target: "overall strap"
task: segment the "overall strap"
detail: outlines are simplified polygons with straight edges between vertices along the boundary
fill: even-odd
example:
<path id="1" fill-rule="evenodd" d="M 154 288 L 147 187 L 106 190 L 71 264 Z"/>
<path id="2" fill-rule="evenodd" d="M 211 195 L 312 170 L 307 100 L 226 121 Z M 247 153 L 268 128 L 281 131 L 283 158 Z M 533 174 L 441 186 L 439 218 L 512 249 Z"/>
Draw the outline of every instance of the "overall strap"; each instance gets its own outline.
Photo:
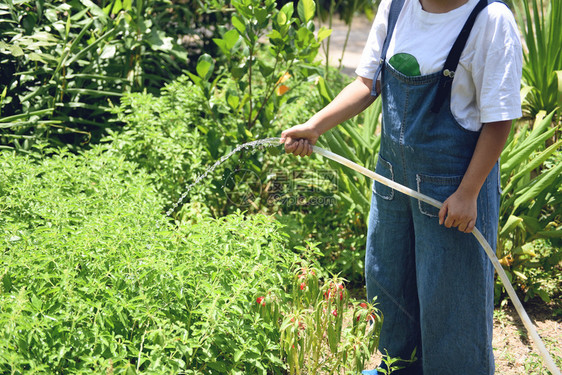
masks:
<path id="1" fill-rule="evenodd" d="M 456 69 L 460 60 L 460 57 L 465 46 L 476 19 L 479 13 L 495 0 L 480 0 L 469 16 L 451 49 L 443 67 L 439 81 L 436 96 L 431 110 L 435 113 L 438 113 L 446 97 L 450 96 L 451 92 L 452 83 Z"/>
<path id="2" fill-rule="evenodd" d="M 379 65 L 373 78 L 373 84 L 372 95 L 376 95 L 376 83 L 385 62 L 387 52 L 393 33 L 395 27 L 400 13 L 403 7 L 405 0 L 393 0 L 390 7 L 388 19 L 387 34 L 385 38 L 381 52 L 380 61 Z"/>

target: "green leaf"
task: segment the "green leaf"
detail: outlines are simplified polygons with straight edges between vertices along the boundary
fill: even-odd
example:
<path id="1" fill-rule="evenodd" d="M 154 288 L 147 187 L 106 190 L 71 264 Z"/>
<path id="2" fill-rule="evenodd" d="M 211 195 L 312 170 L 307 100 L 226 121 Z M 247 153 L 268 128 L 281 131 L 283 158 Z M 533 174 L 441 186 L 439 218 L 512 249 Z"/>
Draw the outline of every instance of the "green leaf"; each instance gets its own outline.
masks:
<path id="1" fill-rule="evenodd" d="M 556 74 L 556 81 L 558 90 L 558 96 L 557 94 L 558 100 L 558 113 L 560 113 L 562 106 L 562 70 L 557 70 L 553 73 Z M 560 51 L 559 49 L 559 53 L 561 53 Z"/>
<path id="2" fill-rule="evenodd" d="M 537 293 L 546 304 L 550 303 L 551 301 L 550 297 L 547 292 L 541 289 L 539 289 L 538 288 Z"/>
<path id="3" fill-rule="evenodd" d="M 132 10 L 132 0 L 122 0 L 122 6 L 124 10 Z"/>
<path id="4" fill-rule="evenodd" d="M 323 27 L 321 27 L 319 31 L 317 36 L 318 42 L 321 42 L 332 34 L 332 29 L 328 29 Z"/>
<path id="5" fill-rule="evenodd" d="M 533 152 L 548 139 L 552 137 L 556 130 L 556 128 L 552 128 L 538 136 L 534 137 L 529 136 L 522 144 L 521 146 L 514 150 L 507 160 L 503 163 L 502 172 L 509 174 L 513 169 L 517 168 L 525 163 L 531 153 Z"/>
<path id="6" fill-rule="evenodd" d="M 212 74 L 214 69 L 214 61 L 211 56 L 207 54 L 203 54 L 199 59 L 196 68 L 197 74 L 204 80 L 208 80 Z"/>
<path id="7" fill-rule="evenodd" d="M 110 59 L 114 57 L 116 53 L 116 45 L 110 44 L 106 44 L 103 49 L 101 55 L 100 53 L 100 58 L 103 59 Z"/>
<path id="8" fill-rule="evenodd" d="M 562 171 L 562 163 L 559 163 L 558 165 L 545 172 L 535 179 L 531 185 L 526 189 L 525 189 L 523 194 L 515 200 L 514 205 L 514 210 L 522 204 L 530 201 L 534 199 L 545 189 L 550 186 L 558 179 L 560 179 L 560 174 Z"/>
<path id="9" fill-rule="evenodd" d="M 555 230 L 549 230 L 539 231 L 535 234 L 537 234 L 537 236 L 549 238 L 562 238 L 562 227 Z"/>
<path id="10" fill-rule="evenodd" d="M 288 19 L 287 15 L 284 12 L 280 11 L 277 15 L 277 22 L 280 26 L 284 26 L 287 23 Z M 290 3 L 291 5 L 293 4 L 291 3 Z"/>
<path id="11" fill-rule="evenodd" d="M 510 215 L 507 221 L 501 229 L 500 234 L 499 236 L 503 238 L 504 237 L 522 222 L 523 222 L 523 219 L 518 217 L 514 215 Z"/>
<path id="12" fill-rule="evenodd" d="M 294 6 L 292 2 L 289 2 L 283 6 L 280 11 L 282 13 L 286 16 L 283 18 L 287 20 L 285 21 L 289 21 L 293 17 L 294 11 Z M 279 23 L 281 24 L 279 25 L 285 25 L 283 24 Z"/>
<path id="13" fill-rule="evenodd" d="M 70 88 L 65 90 L 68 93 L 72 93 L 85 95 L 98 96 L 120 96 L 124 95 L 120 92 L 109 91 L 79 88 Z"/>
<path id="14" fill-rule="evenodd" d="M 245 24 L 237 15 L 233 15 L 231 21 L 233 26 L 238 30 L 240 34 L 244 34 L 246 30 L 246 28 Z"/>
<path id="15" fill-rule="evenodd" d="M 90 0 L 80 0 L 80 1 L 84 6 L 88 8 L 93 15 L 97 17 L 105 23 L 108 18 L 107 14 L 98 6 L 95 4 Z M 119 1 L 120 3 L 120 0 L 116 0 Z"/>
<path id="16" fill-rule="evenodd" d="M 236 363 L 240 361 L 241 358 L 244 353 L 244 351 L 242 350 L 237 350 L 234 355 L 233 357 L 233 361 Z"/>
<path id="17" fill-rule="evenodd" d="M 240 100 L 239 96 L 237 96 L 233 94 L 227 93 L 227 102 L 229 105 L 233 110 L 237 110 Z"/>
<path id="18" fill-rule="evenodd" d="M 531 217 L 526 215 L 520 215 L 520 218 L 523 219 L 523 225 L 526 231 L 534 235 L 534 234 L 542 229 L 544 225 L 542 225 L 539 219 L 535 217 Z"/>
<path id="19" fill-rule="evenodd" d="M 240 35 L 236 29 L 231 29 L 224 34 L 223 39 L 226 43 L 225 47 L 229 50 L 233 48 L 239 39 Z"/>
<path id="20" fill-rule="evenodd" d="M 267 24 L 267 21 L 269 13 L 268 13 L 267 9 L 261 8 L 256 8 L 254 11 L 255 18 L 258 22 L 259 25 L 263 27 L 264 26 Z"/>
<path id="21" fill-rule="evenodd" d="M 314 17 L 316 9 L 316 5 L 314 1 L 315 0 L 300 0 L 297 9 L 299 16 L 299 17 L 303 23 L 308 23 Z"/>
<path id="22" fill-rule="evenodd" d="M 561 139 L 537 155 L 533 157 L 531 161 L 526 164 L 525 166 L 509 179 L 509 182 L 504 189 L 504 194 L 508 194 L 522 177 L 527 176 L 534 170 L 539 167 L 555 152 L 562 146 L 562 139 Z"/>

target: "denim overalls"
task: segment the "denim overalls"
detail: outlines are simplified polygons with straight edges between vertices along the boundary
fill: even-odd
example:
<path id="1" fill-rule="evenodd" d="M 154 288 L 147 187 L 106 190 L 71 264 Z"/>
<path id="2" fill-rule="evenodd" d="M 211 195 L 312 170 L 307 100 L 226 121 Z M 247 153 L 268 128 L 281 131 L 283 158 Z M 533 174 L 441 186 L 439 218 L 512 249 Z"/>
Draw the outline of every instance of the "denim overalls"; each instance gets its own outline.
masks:
<path id="1" fill-rule="evenodd" d="M 414 348 L 419 361 L 397 374 L 449 375 L 489 375 L 495 373 L 492 345 L 493 319 L 493 266 L 472 234 L 461 233 L 457 228 L 448 228 L 438 223 L 438 209 L 375 182 L 370 211 L 365 268 L 368 300 L 375 298 L 384 316 L 379 348 L 384 355 L 386 349 L 390 356 L 409 359 Z M 383 116 L 381 147 L 376 168 L 377 173 L 443 202 L 456 191 L 471 160 L 479 134 L 465 129 L 457 123 L 450 110 L 450 86 L 437 113 L 433 112 L 438 87 L 442 85 L 443 71 L 428 75 L 411 77 L 397 71 L 385 61 L 381 66 L 381 77 Z M 496 244 L 500 198 L 499 189 L 499 163 L 496 163 L 481 189 L 478 198 L 476 226 L 495 250 Z M 398 14 L 391 9 L 389 24 L 395 25 Z M 388 43 L 384 44 L 382 57 L 386 58 Z M 393 25 L 386 34 L 392 35 Z"/>

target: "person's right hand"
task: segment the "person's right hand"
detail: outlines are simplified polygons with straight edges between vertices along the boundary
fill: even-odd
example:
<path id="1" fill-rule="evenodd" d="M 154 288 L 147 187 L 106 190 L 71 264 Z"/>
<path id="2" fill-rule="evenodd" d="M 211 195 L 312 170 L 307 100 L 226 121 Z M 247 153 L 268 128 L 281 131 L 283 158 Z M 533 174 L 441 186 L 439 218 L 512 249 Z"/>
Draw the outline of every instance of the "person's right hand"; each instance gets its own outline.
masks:
<path id="1" fill-rule="evenodd" d="M 318 139 L 320 135 L 311 125 L 305 124 L 301 124 L 292 127 L 282 132 L 280 142 L 285 144 L 285 150 L 287 153 L 291 153 L 297 156 L 310 156 L 312 153 L 312 145 L 314 145 Z"/>

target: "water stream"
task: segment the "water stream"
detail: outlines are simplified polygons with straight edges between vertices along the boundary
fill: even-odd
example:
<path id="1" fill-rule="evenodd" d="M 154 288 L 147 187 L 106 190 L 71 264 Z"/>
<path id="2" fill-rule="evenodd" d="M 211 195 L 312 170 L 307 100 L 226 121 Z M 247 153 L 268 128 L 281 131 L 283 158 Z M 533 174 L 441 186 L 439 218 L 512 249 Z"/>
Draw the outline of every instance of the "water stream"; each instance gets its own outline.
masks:
<path id="1" fill-rule="evenodd" d="M 218 160 L 211 166 L 207 169 L 191 183 L 186 186 L 184 192 L 173 206 L 166 212 L 166 216 L 170 216 L 180 204 L 181 204 L 192 188 L 205 178 L 211 173 L 219 166 L 229 159 L 231 156 L 240 151 L 250 149 L 254 150 L 257 148 L 261 149 L 267 147 L 279 146 L 279 138 L 275 137 L 271 138 L 267 138 L 249 142 L 239 145 L 230 152 L 222 157 Z"/>

